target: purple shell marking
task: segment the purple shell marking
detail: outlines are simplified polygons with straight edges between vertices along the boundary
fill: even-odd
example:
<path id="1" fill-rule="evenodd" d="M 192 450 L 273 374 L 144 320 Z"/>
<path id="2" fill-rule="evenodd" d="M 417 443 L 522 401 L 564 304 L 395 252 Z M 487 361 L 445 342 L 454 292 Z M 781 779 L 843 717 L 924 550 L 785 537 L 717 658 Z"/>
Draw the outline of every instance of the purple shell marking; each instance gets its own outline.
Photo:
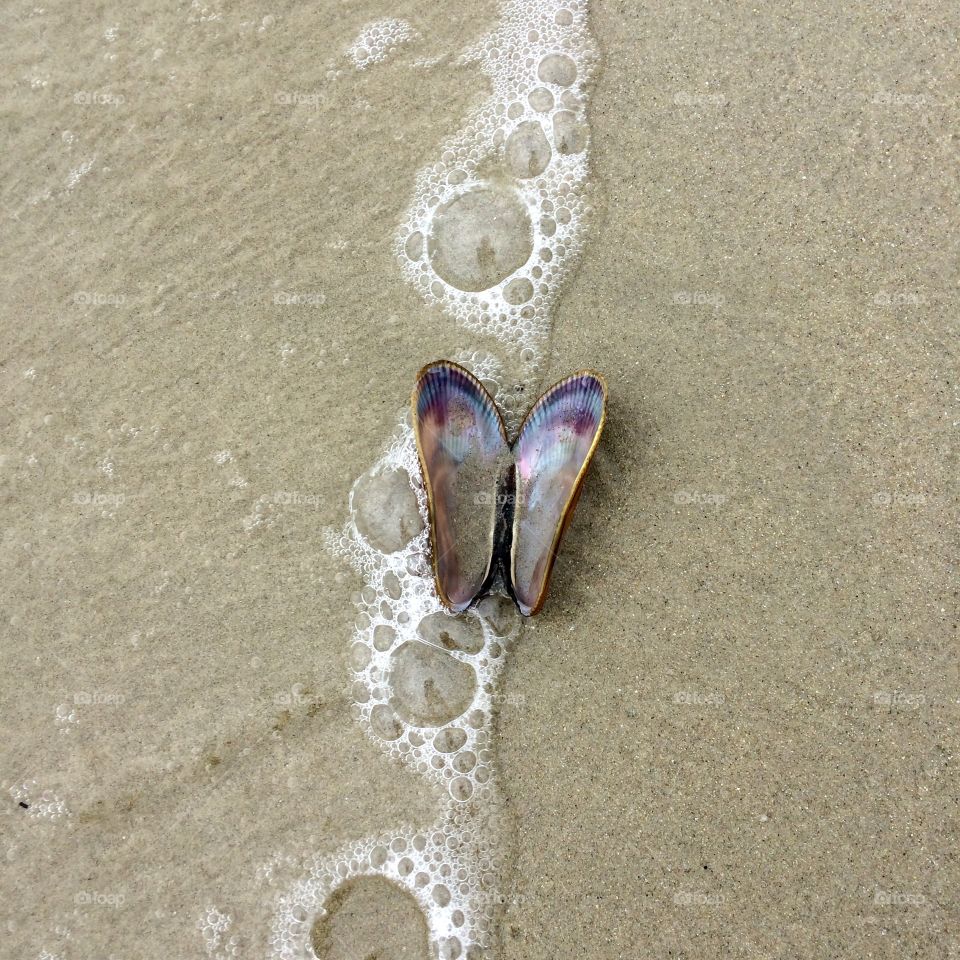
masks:
<path id="1" fill-rule="evenodd" d="M 523 424 L 514 450 L 517 466 L 516 501 L 511 569 L 514 592 L 522 613 L 532 615 L 539 611 L 545 601 L 551 572 L 561 539 L 577 501 L 584 476 L 599 438 L 605 417 L 606 389 L 604 381 L 596 374 L 586 371 L 570 376 L 547 391 L 533 407 Z"/>
<path id="2" fill-rule="evenodd" d="M 584 370 L 559 382 L 542 396 L 527 415 L 512 451 L 508 444 L 504 424 L 492 398 L 472 374 L 450 361 L 438 361 L 420 370 L 412 397 L 414 431 L 428 500 L 435 580 L 439 597 L 447 607 L 457 612 L 464 610 L 485 590 L 507 581 L 523 615 L 537 614 L 545 601 L 554 561 L 605 420 L 606 386 L 601 376 Z M 512 528 L 498 496 L 502 489 L 514 491 Z"/>
<path id="3" fill-rule="evenodd" d="M 496 519 L 496 483 L 499 472 L 509 455 L 505 429 L 494 402 L 478 380 L 457 364 L 441 361 L 425 367 L 418 376 L 412 398 L 414 428 L 430 512 L 434 570 L 438 592 L 443 603 L 457 612 L 466 608 L 478 594 L 492 563 L 492 542 Z"/>

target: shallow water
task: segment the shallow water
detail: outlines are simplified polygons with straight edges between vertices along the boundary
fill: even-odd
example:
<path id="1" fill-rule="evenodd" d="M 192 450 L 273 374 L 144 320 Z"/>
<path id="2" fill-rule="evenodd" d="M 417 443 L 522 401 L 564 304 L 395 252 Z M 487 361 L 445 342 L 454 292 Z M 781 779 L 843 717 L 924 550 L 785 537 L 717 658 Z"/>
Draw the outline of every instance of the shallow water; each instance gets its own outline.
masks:
<path id="1" fill-rule="evenodd" d="M 434 823 L 442 793 L 424 777 L 389 760 L 356 719 L 352 645 L 365 582 L 330 546 L 350 521 L 350 491 L 394 437 L 419 367 L 467 351 L 499 387 L 515 419 L 542 385 L 580 366 L 603 370 L 611 389 L 610 418 L 543 610 L 510 648 L 489 705 L 499 789 L 486 836 L 495 836 L 498 957 L 521 958 L 725 953 L 735 957 L 950 956 L 957 950 L 954 798 L 956 728 L 955 483 L 956 150 L 955 17 L 916 3 L 890 10 L 791 4 L 774 9 L 624 6 L 596 0 L 588 21 L 600 55 L 590 94 L 588 202 L 571 264 L 520 341 L 503 342 L 504 323 L 411 282 L 405 227 L 423 174 L 493 90 L 481 67 L 456 56 L 501 23 L 496 5 L 190 6 L 10 7 L 5 39 L 2 271 L 2 747 L 4 955 L 52 958 L 270 955 L 283 897 L 343 845 Z M 410 901 L 368 880 L 341 891 L 331 925 L 305 926 L 304 938 L 330 957 L 422 956 L 430 934 Z M 385 16 L 409 22 L 413 32 L 386 58 L 357 69 L 355 40 Z M 543 154 L 536 136 L 504 153 L 512 176 L 536 168 Z M 511 265 L 510 250 L 481 260 L 484 284 Z M 501 295 L 506 316 L 527 302 L 507 274 Z M 500 184 L 492 162 L 477 174 Z"/>

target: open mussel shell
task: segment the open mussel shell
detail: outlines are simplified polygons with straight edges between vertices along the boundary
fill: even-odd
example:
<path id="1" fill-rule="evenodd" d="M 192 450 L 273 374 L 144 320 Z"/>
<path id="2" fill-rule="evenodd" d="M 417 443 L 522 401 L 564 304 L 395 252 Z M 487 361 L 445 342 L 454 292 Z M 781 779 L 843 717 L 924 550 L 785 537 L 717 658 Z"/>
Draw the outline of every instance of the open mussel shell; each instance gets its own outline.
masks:
<path id="1" fill-rule="evenodd" d="M 555 384 L 535 404 L 523 422 L 512 449 L 495 403 L 478 379 L 454 362 L 438 361 L 420 370 L 412 396 L 413 425 L 429 509 L 434 572 L 438 594 L 444 605 L 457 613 L 465 609 L 482 593 L 497 589 L 510 594 L 525 617 L 538 613 L 546 599 L 550 577 L 564 531 L 568 526 L 605 420 L 607 389 L 602 376 L 585 369 Z"/>

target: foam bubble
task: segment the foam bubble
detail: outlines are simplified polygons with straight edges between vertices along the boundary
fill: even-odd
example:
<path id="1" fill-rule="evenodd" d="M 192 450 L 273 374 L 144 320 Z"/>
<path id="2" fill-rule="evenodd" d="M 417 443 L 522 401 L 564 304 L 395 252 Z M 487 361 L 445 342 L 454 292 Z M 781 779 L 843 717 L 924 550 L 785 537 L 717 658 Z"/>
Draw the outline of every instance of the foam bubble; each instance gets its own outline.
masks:
<path id="1" fill-rule="evenodd" d="M 327 960 L 354 960 L 358 957 L 406 957 L 412 960 L 425 960 L 429 955 L 429 932 L 419 905 L 414 897 L 380 877 L 367 877 L 353 880 L 345 884 L 330 897 L 323 917 L 314 924 L 311 930 L 311 945 L 316 955 Z"/>
<path id="2" fill-rule="evenodd" d="M 554 105 L 554 97 L 550 90 L 544 87 L 537 87 L 528 94 L 528 101 L 534 110 L 542 113 L 550 111 Z"/>
<path id="3" fill-rule="evenodd" d="M 518 125 L 508 137 L 505 144 L 505 156 L 507 164 L 514 176 L 525 179 L 538 176 L 544 171 L 549 163 L 552 151 L 541 124 L 533 119 Z"/>
<path id="4" fill-rule="evenodd" d="M 496 184 L 487 184 L 461 194 L 439 208 L 431 223 L 428 248 L 431 264 L 439 277 L 460 291 L 480 291 L 488 289 L 513 273 L 527 261 L 532 249 L 531 225 L 526 207 L 514 191 Z"/>
<path id="5" fill-rule="evenodd" d="M 469 654 L 478 654 L 484 647 L 484 634 L 481 621 L 469 615 L 453 616 L 444 611 L 426 616 L 420 622 L 417 629 L 418 635 L 429 644 L 447 650 L 456 650 Z"/>
<path id="6" fill-rule="evenodd" d="M 372 644 L 375 650 L 379 652 L 383 652 L 392 648 L 396 639 L 396 632 L 393 627 L 384 623 L 380 623 L 374 629 L 372 639 Z"/>
<path id="7" fill-rule="evenodd" d="M 467 734 L 461 729 L 456 727 L 448 726 L 436 734 L 433 741 L 433 745 L 436 750 L 442 753 L 453 753 L 459 750 L 463 746 L 467 739 Z"/>
<path id="8" fill-rule="evenodd" d="M 477 612 L 490 627 L 494 635 L 500 637 L 508 637 L 515 633 L 519 626 L 519 614 L 515 604 L 507 598 L 497 595 L 492 595 L 481 600 L 477 606 Z"/>
<path id="9" fill-rule="evenodd" d="M 447 652 L 417 641 L 408 641 L 399 647 L 392 655 L 389 681 L 392 694 L 391 703 L 399 715 L 407 722 L 421 727 L 444 725 L 462 715 L 470 706 L 473 700 L 476 686 L 476 673 L 470 665 Z"/>
<path id="10" fill-rule="evenodd" d="M 564 54 L 549 54 L 540 61 L 537 72 L 540 79 L 545 82 L 566 87 L 573 83 L 577 76 L 577 69 L 576 64 L 572 58 Z"/>
<path id="11" fill-rule="evenodd" d="M 532 282 L 525 277 L 518 277 L 511 281 L 504 289 L 504 296 L 508 303 L 515 305 L 523 304 L 529 300 L 533 296 L 534 290 Z"/>
<path id="12" fill-rule="evenodd" d="M 419 38 L 419 34 L 408 21 L 397 18 L 385 18 L 372 22 L 363 28 L 348 49 L 347 53 L 357 69 L 364 69 L 373 64 L 385 61 L 395 53 L 401 45 L 411 42 Z"/>
<path id="13" fill-rule="evenodd" d="M 364 474 L 355 484 L 351 494 L 351 502 L 356 515 L 357 529 L 375 548 L 391 554 L 398 551 L 419 534 L 423 527 L 423 522 L 411 484 L 410 473 L 394 469 Z"/>
<path id="14" fill-rule="evenodd" d="M 396 741 L 404 731 L 403 725 L 392 707 L 387 704 L 379 703 L 371 709 L 369 721 L 371 728 L 377 737 L 385 741 Z"/>
<path id="15" fill-rule="evenodd" d="M 408 237 L 404 247 L 407 257 L 412 261 L 419 261 L 422 257 L 424 246 L 423 235 L 418 231 L 416 231 Z"/>
<path id="16" fill-rule="evenodd" d="M 554 113 L 553 120 L 554 141 L 560 153 L 567 155 L 580 153 L 586 148 L 587 138 L 587 129 L 585 123 L 576 116 L 572 111 L 561 110 Z"/>

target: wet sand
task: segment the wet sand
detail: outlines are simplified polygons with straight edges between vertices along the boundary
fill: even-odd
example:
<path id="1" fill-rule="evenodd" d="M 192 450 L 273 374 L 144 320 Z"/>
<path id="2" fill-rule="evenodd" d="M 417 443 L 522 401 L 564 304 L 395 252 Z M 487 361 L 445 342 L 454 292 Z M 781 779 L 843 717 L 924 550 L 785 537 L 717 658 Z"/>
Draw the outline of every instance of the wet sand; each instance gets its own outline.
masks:
<path id="1" fill-rule="evenodd" d="M 582 260 L 557 309 L 546 380 L 586 365 L 603 371 L 612 391 L 608 426 L 554 576 L 551 600 L 510 653 L 498 730 L 501 788 L 513 830 L 501 957 L 952 957 L 957 953 L 955 572 L 956 150 L 956 17 L 924 7 L 662 8 L 595 2 L 590 20 L 603 57 L 591 104 L 593 209 Z M 62 957 L 263 956 L 276 896 L 314 854 L 396 824 L 430 822 L 436 797 L 364 738 L 351 713 L 347 658 L 358 578 L 323 548 L 322 530 L 342 525 L 351 484 L 378 457 L 422 363 L 459 349 L 464 333 L 402 281 L 391 246 L 416 173 L 484 91 L 480 72 L 449 57 L 494 23 L 492 3 L 465 12 L 418 3 L 268 9 L 241 6 L 13 10 L 5 45 L 2 272 L 2 794 L 6 809 L 2 901 L 4 955 Z M 364 24 L 385 15 L 409 18 L 424 37 L 385 63 L 357 73 L 343 54 Z M 344 915 L 338 956 L 368 957 L 407 913 L 392 902 L 379 923 Z"/>

